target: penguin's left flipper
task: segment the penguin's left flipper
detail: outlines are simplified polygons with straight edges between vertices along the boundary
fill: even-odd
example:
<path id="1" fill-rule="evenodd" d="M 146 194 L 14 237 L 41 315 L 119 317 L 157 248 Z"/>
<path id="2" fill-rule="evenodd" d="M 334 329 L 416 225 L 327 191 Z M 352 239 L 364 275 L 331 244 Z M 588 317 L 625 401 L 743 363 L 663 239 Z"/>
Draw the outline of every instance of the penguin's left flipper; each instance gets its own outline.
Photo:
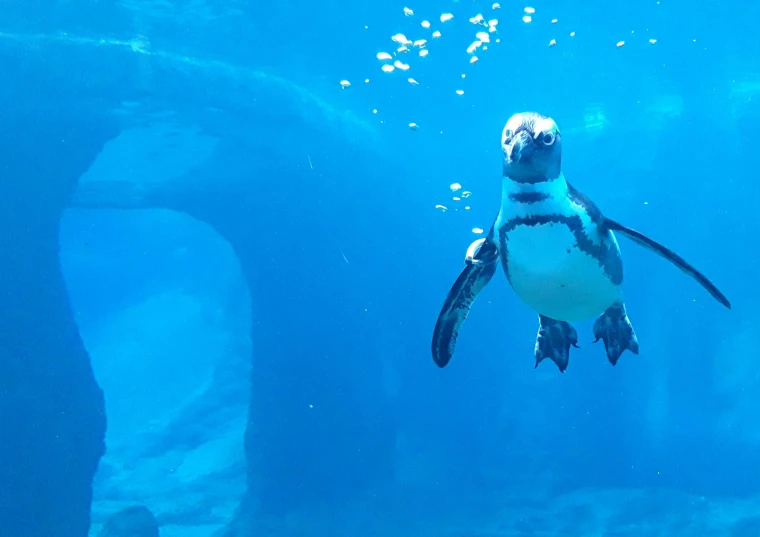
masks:
<path id="1" fill-rule="evenodd" d="M 729 309 L 731 309 L 731 305 L 729 301 L 721 291 L 704 275 L 673 251 L 651 239 L 643 234 L 605 217 L 604 222 L 607 228 L 613 231 L 618 232 L 638 244 L 647 248 L 671 262 L 688 275 L 693 278 L 707 290 L 716 300 Z"/>
<path id="2" fill-rule="evenodd" d="M 465 266 L 449 291 L 438 317 L 433 334 L 432 343 L 432 353 L 435 363 L 442 368 L 446 366 L 453 355 L 459 330 L 464 322 L 475 299 L 482 289 L 489 283 L 497 268 L 499 256 L 496 245 L 489 232 L 489 237 L 480 239 L 472 243 L 468 249 L 465 259 Z"/>

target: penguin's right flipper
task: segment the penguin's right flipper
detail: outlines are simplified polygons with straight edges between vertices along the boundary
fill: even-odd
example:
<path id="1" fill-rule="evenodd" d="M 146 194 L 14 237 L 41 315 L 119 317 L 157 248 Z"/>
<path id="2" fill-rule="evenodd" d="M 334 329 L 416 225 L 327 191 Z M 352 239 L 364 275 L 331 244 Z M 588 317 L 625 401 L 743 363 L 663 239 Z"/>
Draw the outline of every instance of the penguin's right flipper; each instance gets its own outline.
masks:
<path id="1" fill-rule="evenodd" d="M 453 355 L 459 330 L 465 320 L 474 301 L 481 290 L 489 283 L 497 268 L 499 256 L 496 245 L 490 235 L 486 238 L 478 239 L 469 246 L 465 260 L 465 266 L 449 291 L 436 323 L 432 340 L 432 352 L 435 363 L 442 368 L 446 366 Z"/>
<path id="2" fill-rule="evenodd" d="M 657 254 L 671 262 L 686 274 L 696 280 L 712 296 L 720 303 L 727 308 L 731 310 L 731 304 L 725 295 L 703 274 L 673 251 L 645 235 L 637 231 L 627 227 L 615 221 L 605 218 L 605 224 L 608 229 L 618 232 L 622 235 Z"/>

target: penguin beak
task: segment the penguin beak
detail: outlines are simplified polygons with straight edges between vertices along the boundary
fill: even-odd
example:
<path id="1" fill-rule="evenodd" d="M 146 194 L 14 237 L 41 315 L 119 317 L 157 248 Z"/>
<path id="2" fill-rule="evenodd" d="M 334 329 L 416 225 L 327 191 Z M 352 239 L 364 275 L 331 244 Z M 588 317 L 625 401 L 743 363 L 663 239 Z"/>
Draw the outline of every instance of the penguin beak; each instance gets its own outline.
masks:
<path id="1" fill-rule="evenodd" d="M 535 152 L 535 148 L 532 137 L 524 130 L 516 135 L 509 151 L 509 160 L 513 163 L 520 163 L 529 161 Z"/>

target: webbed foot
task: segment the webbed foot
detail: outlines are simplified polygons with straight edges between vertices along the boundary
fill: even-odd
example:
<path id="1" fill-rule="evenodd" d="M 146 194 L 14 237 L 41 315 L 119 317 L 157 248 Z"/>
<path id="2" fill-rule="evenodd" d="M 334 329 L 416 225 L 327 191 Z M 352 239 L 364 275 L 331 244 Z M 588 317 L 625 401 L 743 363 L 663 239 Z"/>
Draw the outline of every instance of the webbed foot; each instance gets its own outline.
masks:
<path id="1" fill-rule="evenodd" d="M 623 352 L 627 349 L 633 353 L 638 355 L 639 347 L 637 338 L 631 323 L 626 313 L 625 307 L 622 303 L 611 306 L 595 321 L 593 329 L 595 338 L 594 342 L 603 340 L 608 359 L 614 367 Z"/>
<path id="2" fill-rule="evenodd" d="M 568 365 L 569 359 L 570 346 L 580 348 L 577 344 L 578 338 L 576 330 L 568 323 L 564 321 L 558 321 L 539 314 L 539 328 L 534 351 L 536 362 L 535 367 L 537 367 L 541 361 L 547 358 L 551 359 L 558 367 L 560 372 L 564 372 Z"/>

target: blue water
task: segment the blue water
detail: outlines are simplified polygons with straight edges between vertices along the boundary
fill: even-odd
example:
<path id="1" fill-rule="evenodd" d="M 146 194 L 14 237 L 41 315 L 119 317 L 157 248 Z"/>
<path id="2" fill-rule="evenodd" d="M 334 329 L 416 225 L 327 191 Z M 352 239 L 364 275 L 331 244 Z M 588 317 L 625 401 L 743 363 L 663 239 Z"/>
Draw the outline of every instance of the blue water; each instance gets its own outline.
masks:
<path id="1" fill-rule="evenodd" d="M 760 536 L 760 424 L 757 419 L 760 384 L 753 339 L 758 323 L 757 141 L 760 87 L 756 25 L 760 4 L 704 1 L 556 2 L 417 1 L 412 3 L 188 1 L 51 1 L 0 3 L 3 184 L 0 188 L 0 378 L 0 531 L 10 537 L 126 536 L 131 523 L 169 537 L 274 535 L 328 537 L 381 536 Z M 530 109 L 553 117 L 563 134 L 562 173 L 610 217 L 670 247 L 706 274 L 733 303 L 729 311 L 664 259 L 618 235 L 625 267 L 624 295 L 641 346 L 638 357 L 627 351 L 614 368 L 592 336 L 593 319 L 575 324 L 580 342 L 564 375 L 548 360 L 533 368 L 538 316 L 515 296 L 501 269 L 476 301 L 459 337 L 454 360 L 442 370 L 433 363 L 429 344 L 441 304 L 462 267 L 466 249 L 496 218 L 501 197 L 501 131 L 510 115 Z M 150 509 L 152 517 L 112 516 L 134 505 Z"/>

